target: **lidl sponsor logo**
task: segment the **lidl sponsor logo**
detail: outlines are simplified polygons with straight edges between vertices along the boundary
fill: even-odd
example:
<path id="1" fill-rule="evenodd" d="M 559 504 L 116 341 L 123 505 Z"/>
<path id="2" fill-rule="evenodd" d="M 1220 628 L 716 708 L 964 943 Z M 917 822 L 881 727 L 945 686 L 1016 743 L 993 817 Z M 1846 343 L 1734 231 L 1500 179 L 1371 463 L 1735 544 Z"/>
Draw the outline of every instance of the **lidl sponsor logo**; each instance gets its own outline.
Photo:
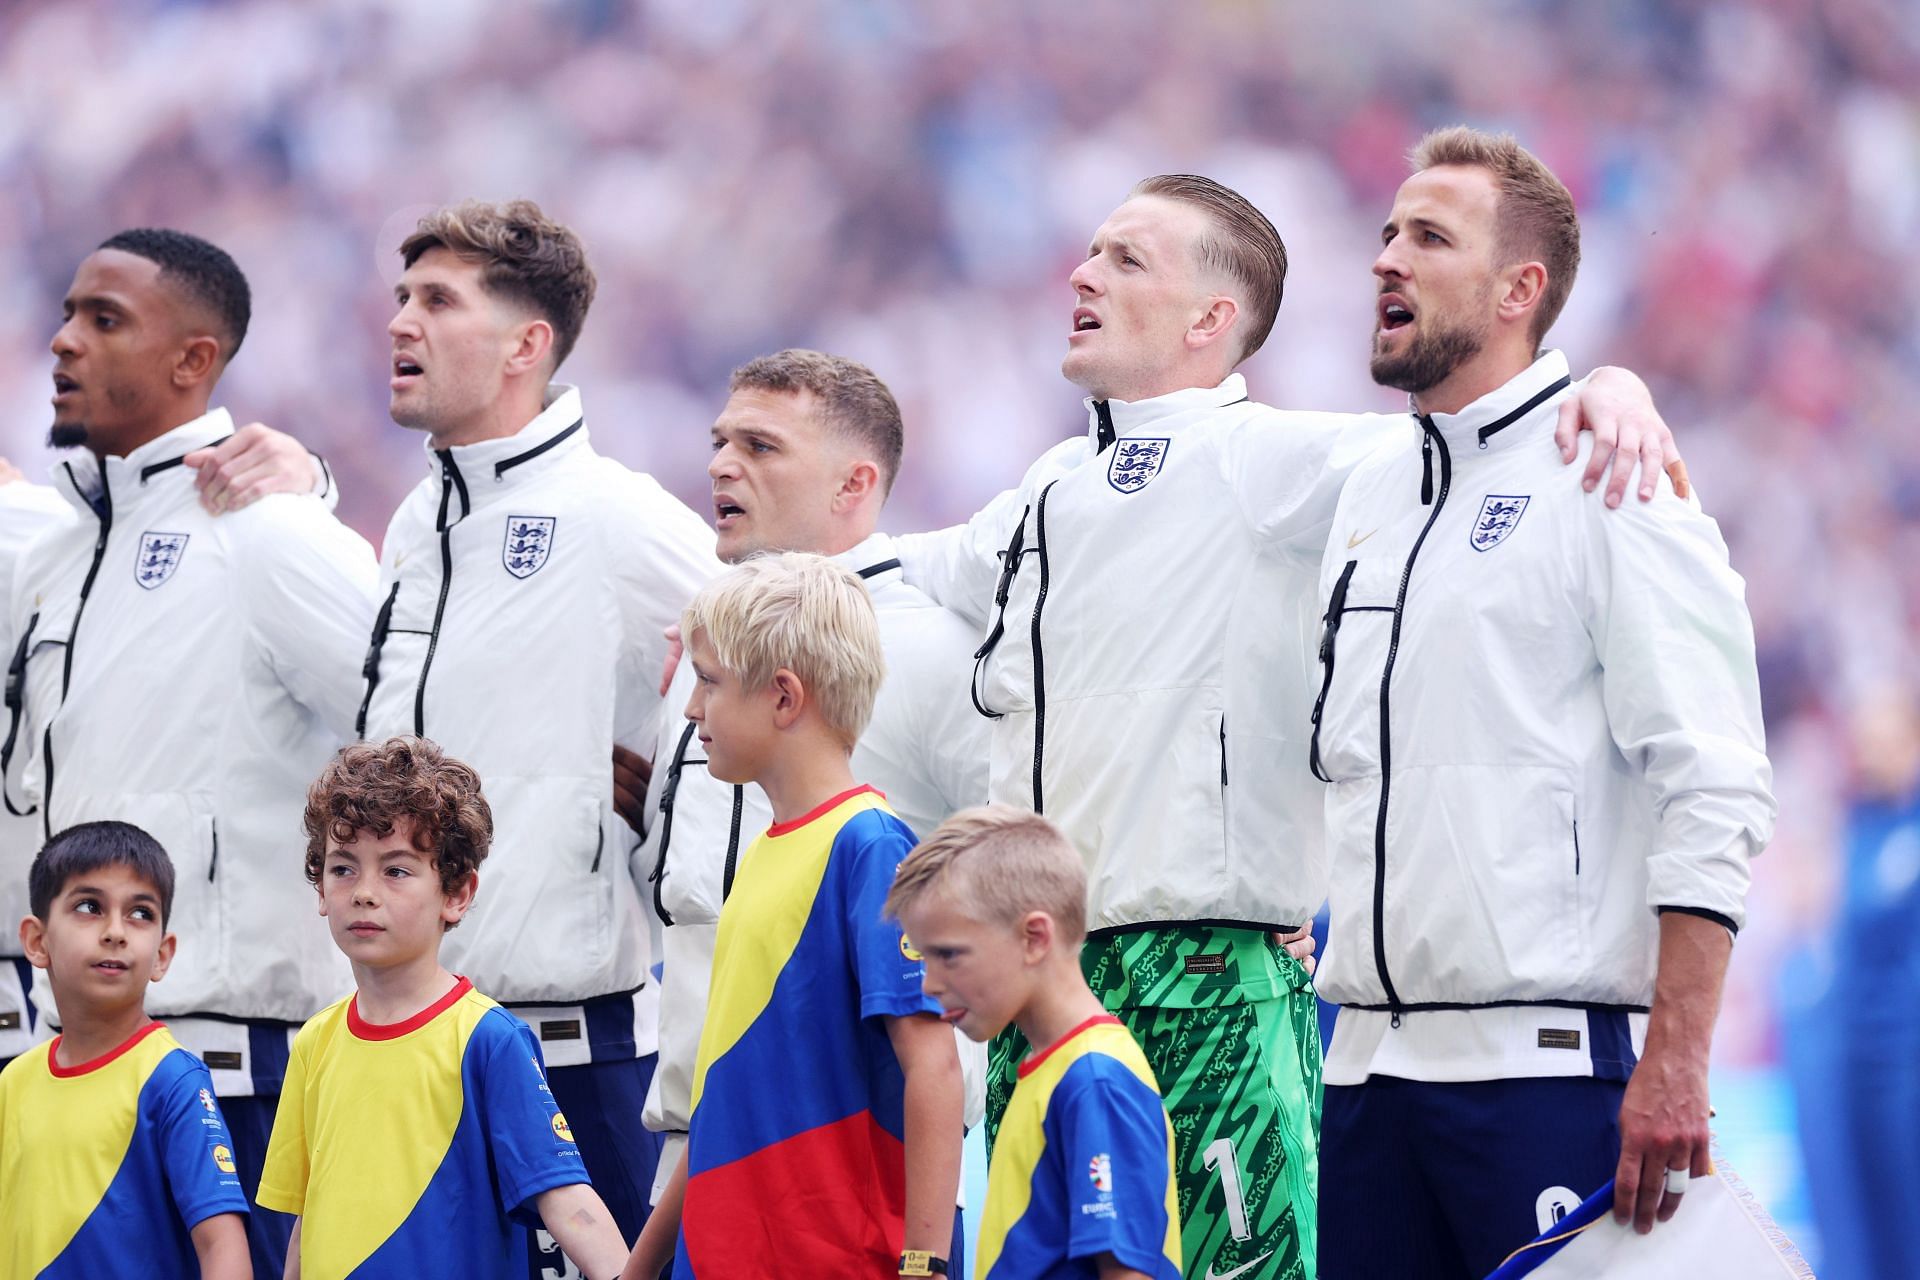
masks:
<path id="1" fill-rule="evenodd" d="M 555 1136 L 566 1142 L 574 1142 L 575 1140 L 567 1121 L 562 1113 L 556 1111 L 552 1117 L 551 1126 Z"/>
<path id="2" fill-rule="evenodd" d="M 915 963 L 921 963 L 923 959 L 922 953 L 915 949 L 906 935 L 902 934 L 899 943 L 901 954 L 909 961 Z"/>
<path id="3" fill-rule="evenodd" d="M 236 1171 L 234 1161 L 230 1150 L 225 1144 L 215 1144 L 211 1150 L 213 1162 L 219 1171 L 230 1174 Z"/>
<path id="4" fill-rule="evenodd" d="M 1097 1190 L 1103 1193 L 1112 1192 L 1112 1177 L 1110 1156 L 1106 1153 L 1100 1153 L 1091 1159 L 1089 1167 L 1089 1176 Z"/>

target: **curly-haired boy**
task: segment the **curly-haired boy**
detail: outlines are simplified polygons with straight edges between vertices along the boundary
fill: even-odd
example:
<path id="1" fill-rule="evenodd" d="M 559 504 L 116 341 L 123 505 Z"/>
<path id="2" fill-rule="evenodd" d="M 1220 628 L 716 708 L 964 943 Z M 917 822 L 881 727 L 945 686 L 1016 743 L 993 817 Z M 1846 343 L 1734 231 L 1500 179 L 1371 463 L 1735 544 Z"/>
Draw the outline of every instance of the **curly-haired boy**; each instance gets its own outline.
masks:
<path id="1" fill-rule="evenodd" d="M 308 1021 L 295 1040 L 261 1182 L 260 1204 L 299 1216 L 288 1276 L 319 1280 L 350 1276 L 457 1275 L 517 1280 L 527 1273 L 531 1226 L 543 1225 L 588 1277 L 615 1276 L 625 1259 L 625 1243 L 585 1172 L 571 1132 L 545 1081 L 538 1046 L 526 1025 L 439 964 L 440 942 L 470 908 L 492 836 L 492 816 L 476 773 L 422 738 L 394 738 L 345 747 L 310 788 L 305 814 L 307 878 L 319 891 L 319 910 L 353 969 L 357 991 Z"/>

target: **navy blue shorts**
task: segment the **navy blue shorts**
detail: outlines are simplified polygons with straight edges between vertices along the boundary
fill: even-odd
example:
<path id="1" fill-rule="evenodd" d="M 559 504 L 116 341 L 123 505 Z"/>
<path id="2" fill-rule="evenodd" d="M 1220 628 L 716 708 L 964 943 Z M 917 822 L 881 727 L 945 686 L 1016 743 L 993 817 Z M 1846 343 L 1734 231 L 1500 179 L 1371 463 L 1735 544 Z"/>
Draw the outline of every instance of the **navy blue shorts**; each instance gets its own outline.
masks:
<path id="1" fill-rule="evenodd" d="M 278 1093 L 264 1095 L 220 1098 L 219 1105 L 231 1136 L 235 1166 L 248 1204 L 247 1231 L 254 1275 L 264 1277 L 283 1276 L 295 1216 L 260 1208 L 255 1200 L 279 1099 Z M 286 1056 L 284 1030 L 278 1038 L 282 1060 Z M 253 1038 L 256 1048 L 262 1037 Z"/>
<path id="2" fill-rule="evenodd" d="M 1320 1154 L 1319 1273 L 1321 1280 L 1478 1280 L 1574 1208 L 1615 1174 L 1619 1150 L 1618 1114 L 1625 1082 L 1579 1077 L 1434 1084 L 1377 1076 L 1360 1085 L 1325 1088 Z"/>
<path id="3" fill-rule="evenodd" d="M 547 1068 L 548 1084 L 577 1141 L 588 1176 L 630 1246 L 636 1240 L 648 1214 L 648 1201 L 663 1138 L 642 1126 L 642 1110 L 658 1058 L 650 1054 L 644 1058 Z M 543 1231 L 537 1232 L 531 1258 L 530 1280 L 566 1280 L 581 1274 Z"/>

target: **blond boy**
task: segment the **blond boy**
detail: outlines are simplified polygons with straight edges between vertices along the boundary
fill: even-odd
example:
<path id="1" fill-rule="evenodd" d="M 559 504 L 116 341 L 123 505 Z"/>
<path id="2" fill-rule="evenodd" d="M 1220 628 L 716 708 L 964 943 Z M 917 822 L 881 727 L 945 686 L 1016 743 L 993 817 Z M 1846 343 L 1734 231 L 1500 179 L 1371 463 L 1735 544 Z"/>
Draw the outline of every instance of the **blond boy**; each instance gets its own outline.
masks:
<path id="1" fill-rule="evenodd" d="M 735 886 L 720 916 L 708 1010 L 696 1062 L 688 1146 L 629 1262 L 625 1275 L 652 1280 L 676 1248 L 675 1277 L 925 1275 L 945 1274 L 960 1167 L 962 1088 L 956 1045 L 921 986 L 925 968 L 882 908 L 894 871 L 915 840 L 877 792 L 856 782 L 848 763 L 885 672 L 875 611 L 858 576 L 822 556 L 792 553 L 751 559 L 695 596 L 681 623 L 697 679 L 685 715 L 697 724 L 711 774 L 725 782 L 759 784 L 775 820 L 740 859 Z"/>
<path id="2" fill-rule="evenodd" d="M 962 810 L 944 823 L 901 864 L 885 906 L 926 958 L 926 993 L 939 999 L 947 1019 L 975 1040 L 988 1041 L 1012 1023 L 1036 1049 L 1022 1064 L 994 1149 L 977 1255 L 977 1274 L 984 1280 L 1097 1277 L 1101 1280 L 1180 1280 L 1181 1252 L 1172 1163 L 1172 1131 L 1150 1066 L 1125 1027 L 1105 1010 L 1083 977 L 1079 956 L 1085 933 L 1086 878 L 1080 857 L 1056 828 L 1036 814 L 1002 805 Z"/>

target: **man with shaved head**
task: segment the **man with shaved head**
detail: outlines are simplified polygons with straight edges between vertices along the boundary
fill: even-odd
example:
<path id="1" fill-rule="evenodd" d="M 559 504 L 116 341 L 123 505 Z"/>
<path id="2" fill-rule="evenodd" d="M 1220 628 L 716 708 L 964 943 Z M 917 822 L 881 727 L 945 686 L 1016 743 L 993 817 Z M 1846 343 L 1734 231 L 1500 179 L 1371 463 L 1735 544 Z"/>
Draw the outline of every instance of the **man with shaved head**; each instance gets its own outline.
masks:
<path id="1" fill-rule="evenodd" d="M 235 433 L 229 413 L 210 404 L 218 379 L 243 343 L 250 317 L 249 287 L 237 264 L 214 244 L 176 230 L 138 229 L 112 236 L 78 266 L 55 338 L 53 447 L 75 451 L 55 468 L 55 486 L 74 514 L 38 539 L 13 570 L 8 611 L 10 728 L 3 769 L 8 809 L 35 814 L 43 836 L 84 821 L 115 819 L 139 825 L 166 848 L 180 874 L 174 917 L 179 957 L 149 1005 L 209 1067 L 232 1128 L 238 1173 L 252 1198 L 293 1031 L 345 989 L 347 977 L 323 930 L 288 928 L 308 910 L 296 834 L 307 783 L 353 728 L 354 686 L 336 673 L 357 670 L 372 617 L 376 571 L 371 549 L 311 494 L 276 494 L 218 519 L 201 505 L 188 457 L 217 448 Z M 255 1211 L 250 1224 L 256 1273 L 280 1274 L 291 1222 Z"/>

